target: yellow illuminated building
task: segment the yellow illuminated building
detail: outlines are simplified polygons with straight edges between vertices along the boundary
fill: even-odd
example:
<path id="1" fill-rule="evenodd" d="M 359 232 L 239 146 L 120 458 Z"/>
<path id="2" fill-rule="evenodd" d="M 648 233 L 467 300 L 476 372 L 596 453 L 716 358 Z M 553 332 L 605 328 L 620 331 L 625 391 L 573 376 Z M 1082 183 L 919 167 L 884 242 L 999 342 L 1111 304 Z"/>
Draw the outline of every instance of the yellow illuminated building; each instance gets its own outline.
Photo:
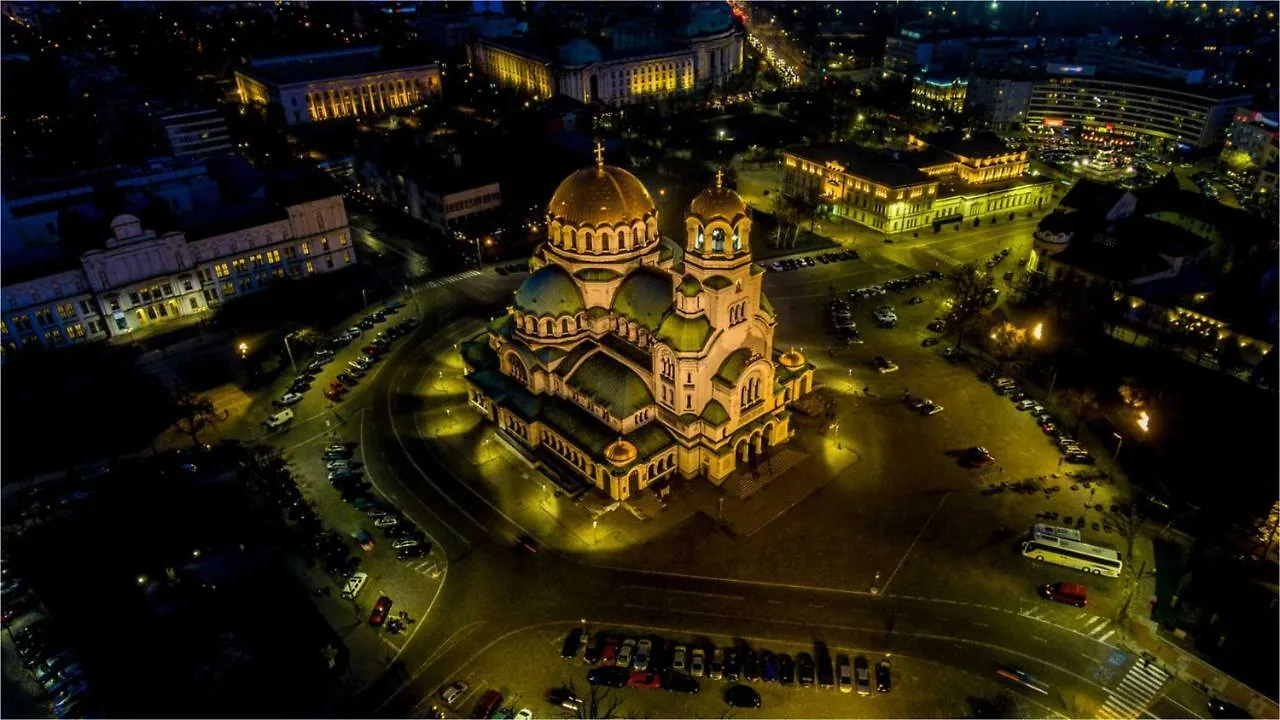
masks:
<path id="1" fill-rule="evenodd" d="M 241 104 L 272 105 L 279 107 L 288 125 L 344 118 L 378 115 L 395 110 L 419 106 L 441 91 L 441 75 L 438 66 L 432 64 L 392 67 L 382 61 L 379 47 L 260 59 L 236 72 L 237 90 Z"/>
<path id="2" fill-rule="evenodd" d="M 959 113 L 963 110 L 967 93 L 967 81 L 963 78 L 946 79 L 924 76 L 915 76 L 912 88 L 912 106 L 923 111 L 933 113 Z"/>

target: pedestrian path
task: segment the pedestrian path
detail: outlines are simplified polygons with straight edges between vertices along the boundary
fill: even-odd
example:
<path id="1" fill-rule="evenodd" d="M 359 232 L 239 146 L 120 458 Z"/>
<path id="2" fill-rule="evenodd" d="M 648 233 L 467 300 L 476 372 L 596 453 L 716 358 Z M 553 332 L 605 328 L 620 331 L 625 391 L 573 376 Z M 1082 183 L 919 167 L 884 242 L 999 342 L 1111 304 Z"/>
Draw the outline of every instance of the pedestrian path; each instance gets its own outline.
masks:
<path id="1" fill-rule="evenodd" d="M 481 275 L 481 270 L 472 269 L 464 272 L 429 281 L 423 284 L 422 287 L 429 288 L 436 288 L 446 286 L 461 280 Z"/>
<path id="2" fill-rule="evenodd" d="M 1142 715 L 1146 708 L 1156 696 L 1169 678 L 1169 674 L 1163 670 L 1142 660 L 1134 663 L 1097 712 L 1096 717 L 1105 720 L 1114 720 L 1122 718 L 1136 718 Z"/>
<path id="3" fill-rule="evenodd" d="M 1020 615 L 1045 622 L 1080 633 L 1100 642 L 1107 643 L 1117 634 L 1117 628 L 1114 622 L 1105 617 L 1071 610 L 1068 619 L 1066 609 L 1044 604 L 1036 604 L 1021 611 Z"/>

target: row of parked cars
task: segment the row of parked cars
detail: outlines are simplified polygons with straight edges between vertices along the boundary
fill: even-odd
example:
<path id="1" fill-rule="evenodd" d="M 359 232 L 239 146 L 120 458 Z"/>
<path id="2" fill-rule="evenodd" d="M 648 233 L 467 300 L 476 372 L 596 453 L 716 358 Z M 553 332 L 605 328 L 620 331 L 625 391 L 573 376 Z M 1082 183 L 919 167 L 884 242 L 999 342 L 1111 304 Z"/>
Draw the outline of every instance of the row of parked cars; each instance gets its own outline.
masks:
<path id="1" fill-rule="evenodd" d="M 980 374 L 980 378 L 990 383 L 996 393 L 1008 397 L 1018 411 L 1026 411 L 1046 435 L 1052 438 L 1067 463 L 1093 465 L 1096 461 L 1086 448 L 1066 431 L 1046 408 L 1031 398 L 1010 378 L 1000 377 L 995 370 L 989 369 Z"/>
<path id="2" fill-rule="evenodd" d="M 814 256 L 784 259 L 771 263 L 766 266 L 769 270 L 776 272 L 790 271 L 815 266 L 820 263 L 824 264 L 859 259 L 859 255 L 855 250 L 849 249 L 839 252 L 829 252 Z"/>
<path id="3" fill-rule="evenodd" d="M 838 688 L 843 692 L 857 691 L 864 696 L 871 693 L 871 674 L 866 657 L 859 656 L 852 663 L 846 655 L 837 655 L 834 661 L 824 645 L 814 654 L 802 652 L 795 656 L 763 650 L 758 651 L 742 644 L 725 647 L 712 647 L 694 643 L 686 644 L 660 638 L 646 637 L 636 638 L 602 632 L 590 634 L 576 628 L 566 636 L 561 651 L 562 658 L 600 666 L 588 671 L 587 679 L 590 684 L 612 687 L 635 687 L 693 694 L 700 691 L 699 679 L 772 683 L 788 686 Z M 886 657 L 876 665 L 876 691 L 889 692 L 891 688 L 891 663 Z"/>
<path id="4" fill-rule="evenodd" d="M 11 634 L 24 667 L 48 695 L 52 703 L 54 713 L 60 718 L 89 716 L 94 713 L 95 698 L 84 666 L 73 652 L 65 647 L 58 636 L 50 619 L 42 618 Z"/>

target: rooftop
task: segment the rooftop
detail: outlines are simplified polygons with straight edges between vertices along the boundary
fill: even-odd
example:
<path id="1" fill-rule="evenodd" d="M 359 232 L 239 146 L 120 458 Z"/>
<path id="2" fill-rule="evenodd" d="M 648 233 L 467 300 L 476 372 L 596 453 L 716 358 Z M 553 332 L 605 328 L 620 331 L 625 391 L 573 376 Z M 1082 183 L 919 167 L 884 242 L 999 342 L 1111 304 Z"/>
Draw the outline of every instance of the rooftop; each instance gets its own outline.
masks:
<path id="1" fill-rule="evenodd" d="M 377 47 L 354 48 L 355 49 L 256 59 L 240 71 L 270 84 L 279 85 L 311 82 L 331 78 L 432 66 L 435 63 L 399 61 L 388 57 Z"/>
<path id="2" fill-rule="evenodd" d="M 823 144 L 792 149 L 787 152 L 808 160 L 824 164 L 833 161 L 845 168 L 845 172 L 891 187 L 898 187 L 933 182 L 931 177 L 891 154 L 876 152 L 848 144 Z"/>
<path id="3" fill-rule="evenodd" d="M 999 157 L 1016 151 L 992 132 L 963 133 L 956 130 L 932 134 L 920 139 L 929 146 L 940 149 L 955 155 L 971 158 Z"/>

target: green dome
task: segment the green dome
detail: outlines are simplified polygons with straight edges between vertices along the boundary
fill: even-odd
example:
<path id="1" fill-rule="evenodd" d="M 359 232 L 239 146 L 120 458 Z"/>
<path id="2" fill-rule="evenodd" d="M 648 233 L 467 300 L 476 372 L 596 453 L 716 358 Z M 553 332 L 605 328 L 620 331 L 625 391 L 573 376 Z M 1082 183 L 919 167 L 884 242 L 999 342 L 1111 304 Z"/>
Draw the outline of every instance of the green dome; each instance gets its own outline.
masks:
<path id="1" fill-rule="evenodd" d="M 515 293 L 514 306 L 521 311 L 537 316 L 557 316 L 567 314 L 573 314 L 585 310 L 585 305 L 578 287 L 567 271 L 557 265 L 551 264 L 538 270 L 525 279 Z"/>
<path id="2" fill-rule="evenodd" d="M 628 276 L 619 287 L 614 297 L 612 307 L 617 312 L 652 330 L 657 330 L 664 315 L 670 310 L 673 301 L 672 282 L 666 274 L 647 269 L 639 269 Z"/>

